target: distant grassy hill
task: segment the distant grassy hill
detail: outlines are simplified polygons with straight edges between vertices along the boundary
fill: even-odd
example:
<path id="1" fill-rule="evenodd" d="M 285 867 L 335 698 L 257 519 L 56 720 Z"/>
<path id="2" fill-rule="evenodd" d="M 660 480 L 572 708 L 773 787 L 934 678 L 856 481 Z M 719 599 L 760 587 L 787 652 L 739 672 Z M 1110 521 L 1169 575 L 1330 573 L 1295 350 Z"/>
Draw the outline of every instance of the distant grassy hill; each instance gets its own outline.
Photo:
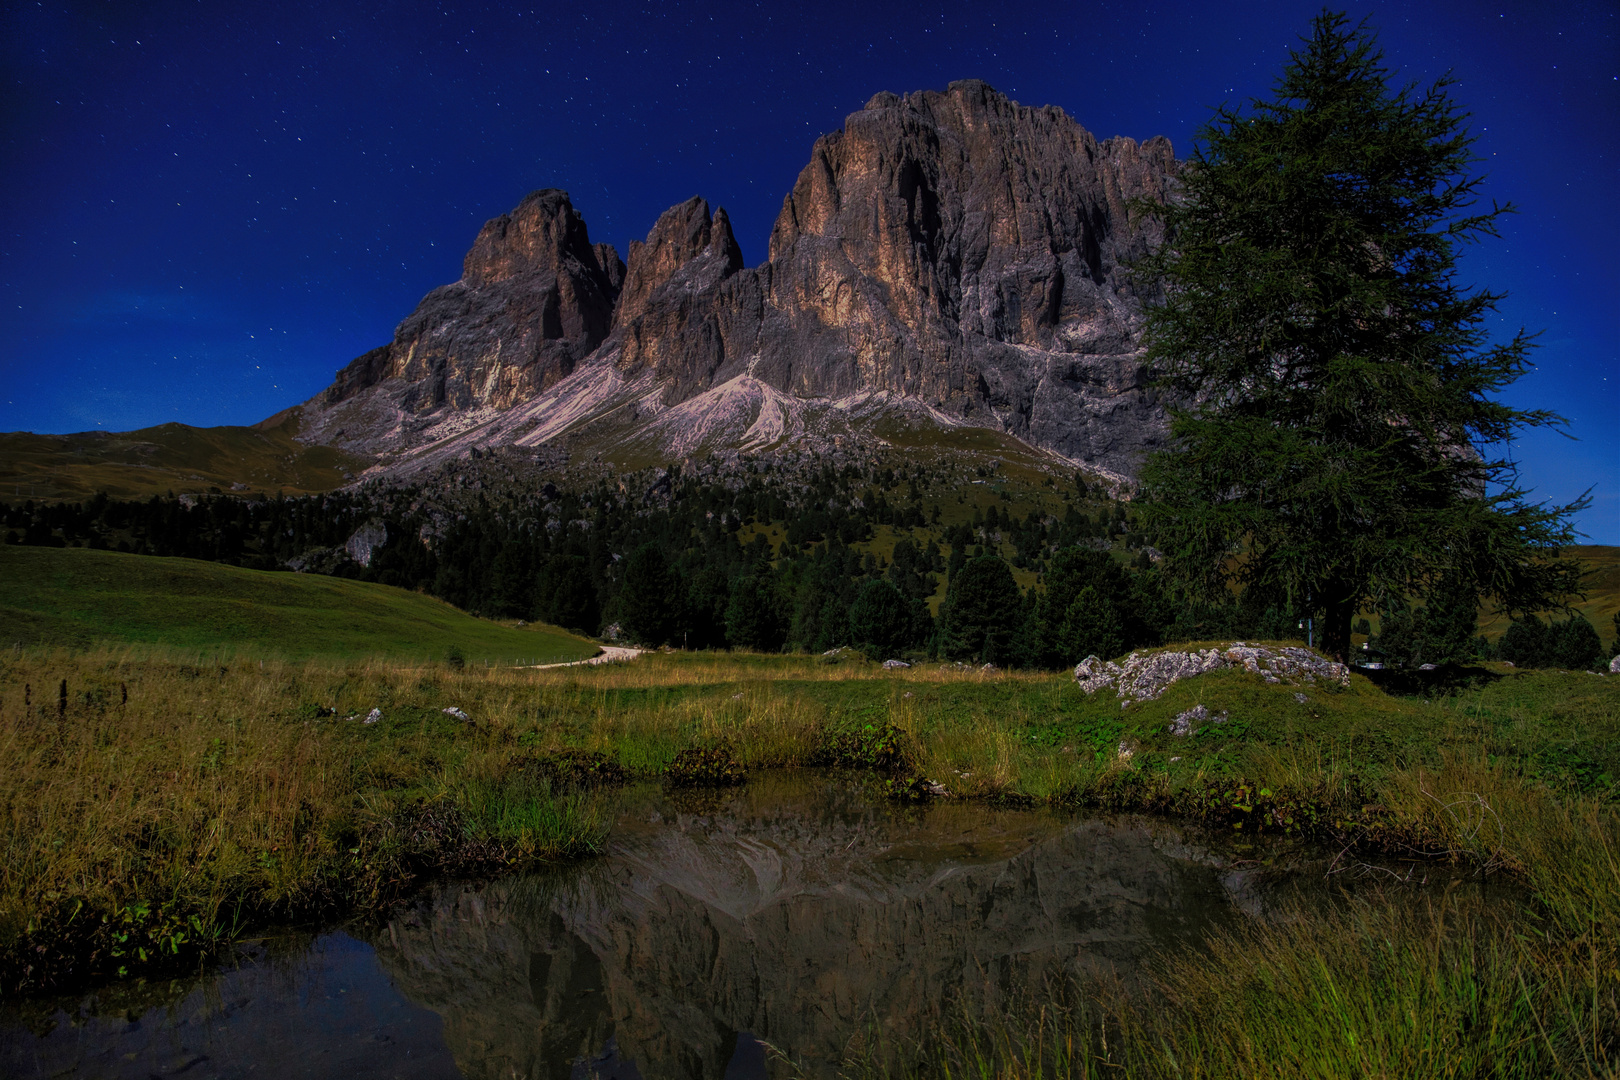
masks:
<path id="1" fill-rule="evenodd" d="M 94 431 L 62 435 L 21 432 L 0 433 L 0 500 L 81 500 L 101 491 L 116 499 L 142 498 L 167 492 L 199 493 L 211 490 L 297 494 L 329 491 L 341 486 L 369 462 L 328 446 L 311 446 L 298 442 L 289 423 L 275 417 L 252 427 L 227 426 L 200 429 L 175 422 L 123 433 Z"/>
<path id="2" fill-rule="evenodd" d="M 550 626 L 515 628 L 475 618 L 437 599 L 396 588 L 321 576 L 248 570 L 214 563 L 79 549 L 0 546 L 0 644 L 86 645 L 103 641 L 159 644 L 198 649 L 223 648 L 290 659 L 387 657 L 397 659 L 442 659 L 455 646 L 470 663 L 553 662 L 581 659 L 597 652 L 596 644 Z"/>
<path id="3" fill-rule="evenodd" d="M 1591 622 L 1607 646 L 1614 638 L 1613 617 L 1620 608 L 1620 547 L 1603 545 L 1573 545 L 1563 549 L 1565 555 L 1581 560 L 1587 571 L 1583 583 L 1587 599 L 1574 601 L 1571 606 Z M 1510 621 L 1506 616 L 1493 614 L 1486 608 L 1482 608 L 1479 615 L 1480 632 L 1493 640 L 1506 631 Z M 1567 618 L 1562 612 L 1543 613 L 1543 620 Z"/>

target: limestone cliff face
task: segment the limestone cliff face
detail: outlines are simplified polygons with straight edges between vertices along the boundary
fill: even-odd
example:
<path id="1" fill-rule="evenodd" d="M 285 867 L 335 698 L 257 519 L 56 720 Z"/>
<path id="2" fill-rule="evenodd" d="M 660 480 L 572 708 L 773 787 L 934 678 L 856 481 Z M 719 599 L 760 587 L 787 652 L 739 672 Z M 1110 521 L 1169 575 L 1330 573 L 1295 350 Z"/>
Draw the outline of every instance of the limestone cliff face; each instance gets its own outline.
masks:
<path id="1" fill-rule="evenodd" d="M 877 95 L 839 131 L 818 139 L 772 230 L 767 262 L 745 269 L 726 214 L 696 197 L 666 212 L 621 268 L 614 253 L 591 248 L 583 224 L 562 192 L 536 192 L 511 214 L 487 224 L 469 254 L 462 281 L 431 293 L 385 348 L 358 358 L 315 405 L 329 409 L 380 383 L 398 410 L 350 411 L 362 432 L 386 413 L 423 416 L 484 405 L 525 407 L 524 422 L 488 432 L 489 442 L 582 428 L 601 410 L 620 407 L 611 386 L 633 386 L 643 403 L 648 376 L 657 386 L 655 409 L 685 404 L 736 382 L 809 402 L 878 395 L 921 402 L 947 421 L 998 428 L 1037 446 L 1116 472 L 1128 472 L 1164 437 L 1165 418 L 1140 361 L 1141 304 L 1124 267 L 1160 239 L 1155 220 L 1138 207 L 1169 195 L 1178 169 L 1168 140 L 1096 139 L 1058 108 L 1021 106 L 976 80 L 937 92 Z"/>
<path id="2" fill-rule="evenodd" d="M 461 410 L 484 405 L 505 408 L 530 398 L 570 373 L 608 334 L 626 269 L 610 245 L 591 245 L 585 223 L 563 192 L 549 188 L 529 194 L 512 212 L 485 223 L 465 258 L 462 279 L 430 292 L 399 326 L 390 345 L 366 353 L 344 369 L 319 401 L 334 406 L 387 379 L 409 383 L 397 393 L 398 404 L 408 412 L 423 413 L 446 407 Z"/>
<path id="3" fill-rule="evenodd" d="M 1154 223 L 1132 209 L 1132 199 L 1163 200 L 1177 166 L 1168 140 L 1095 139 L 1059 109 L 1021 107 L 980 82 L 969 80 L 940 93 L 878 94 L 839 131 L 819 139 L 773 227 L 768 263 L 741 274 L 717 267 L 706 275 L 676 273 L 636 308 L 642 329 L 620 355 L 621 367 L 651 362 L 664 382 L 667 405 L 747 371 L 780 391 L 805 397 L 835 397 L 873 390 L 919 398 L 949 414 L 1001 429 L 1073 457 L 1123 464 L 1161 434 L 1159 413 L 1136 357 L 1141 307 L 1123 268 L 1159 239 Z M 657 257 L 661 266 L 679 261 L 683 234 L 661 221 L 645 247 L 673 249 Z M 691 202 L 665 216 L 691 214 Z"/>
<path id="4" fill-rule="evenodd" d="M 664 213 L 644 242 L 632 242 L 625 286 L 615 318 L 615 344 L 619 344 L 622 369 L 650 366 L 669 384 L 664 399 L 671 404 L 708 389 L 712 373 L 725 361 L 726 345 L 721 322 L 734 319 L 736 303 L 719 286 L 743 270 L 742 256 L 723 208 L 711 216 L 707 202 L 696 197 Z"/>

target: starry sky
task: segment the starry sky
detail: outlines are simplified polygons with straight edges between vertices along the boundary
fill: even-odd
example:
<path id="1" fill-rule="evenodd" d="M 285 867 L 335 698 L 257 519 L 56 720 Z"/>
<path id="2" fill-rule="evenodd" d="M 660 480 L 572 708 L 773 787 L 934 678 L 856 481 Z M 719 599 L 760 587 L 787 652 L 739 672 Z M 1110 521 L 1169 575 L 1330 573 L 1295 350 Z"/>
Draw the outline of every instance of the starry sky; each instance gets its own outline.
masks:
<path id="1" fill-rule="evenodd" d="M 1234 3 L 978 3 L 653 4 L 277 3 L 0 1 L 0 430 L 124 430 L 175 420 L 197 425 L 252 423 L 318 392 L 348 359 L 385 341 L 426 291 L 454 279 L 478 226 L 541 186 L 567 189 L 596 239 L 626 250 L 666 208 L 697 193 L 728 210 L 748 263 L 762 261 L 771 224 L 815 140 L 880 90 L 904 92 L 976 76 L 1027 105 L 1057 104 L 1099 137 L 1168 135 L 1183 157 L 1214 105 L 1266 95 L 1319 5 L 1281 0 Z M 1462 281 L 1510 292 L 1495 331 L 1540 330 L 1535 369 L 1509 391 L 1514 404 L 1563 413 L 1572 437 L 1531 431 L 1512 450 L 1534 495 L 1564 502 L 1591 488 L 1594 502 L 1578 523 L 1593 542 L 1620 544 L 1620 202 L 1614 194 L 1620 151 L 1620 6 L 1609 0 L 1487 4 L 1482 0 L 1415 0 L 1349 9 L 1369 18 L 1399 80 L 1426 83 L 1451 71 L 1454 97 L 1470 111 L 1488 197 L 1518 206 L 1501 235 L 1466 252 Z"/>

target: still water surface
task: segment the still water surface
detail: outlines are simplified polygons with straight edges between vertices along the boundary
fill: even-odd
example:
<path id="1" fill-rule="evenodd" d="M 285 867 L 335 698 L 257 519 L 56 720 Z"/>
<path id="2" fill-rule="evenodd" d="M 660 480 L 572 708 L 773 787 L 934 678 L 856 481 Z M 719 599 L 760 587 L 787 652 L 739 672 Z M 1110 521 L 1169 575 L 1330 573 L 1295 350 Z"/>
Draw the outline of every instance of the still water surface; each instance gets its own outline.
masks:
<path id="1" fill-rule="evenodd" d="M 878 799 L 868 779 L 817 773 L 763 775 L 744 788 L 719 795 L 672 796 L 650 787 L 624 792 L 606 855 L 582 864 L 482 885 L 440 884 L 378 926 L 336 930 L 256 954 L 207 976 L 167 1004 L 117 1011 L 95 998 L 73 1004 L 43 1023 L 37 1003 L 25 1028 L 17 1011 L 0 1013 L 0 1074 L 10 1077 L 168 1077 L 494 1078 L 685 1077 L 733 1080 L 788 1074 L 778 1054 L 813 1076 L 832 1076 L 853 1038 L 876 1030 L 893 1039 L 909 1038 L 953 994 L 983 1003 L 1051 976 L 1112 971 L 1128 978 L 1150 950 L 1179 948 L 1211 926 L 1262 910 L 1271 896 L 1253 870 L 1256 853 L 1154 818 L 1081 816 L 953 803 L 907 808 Z"/>

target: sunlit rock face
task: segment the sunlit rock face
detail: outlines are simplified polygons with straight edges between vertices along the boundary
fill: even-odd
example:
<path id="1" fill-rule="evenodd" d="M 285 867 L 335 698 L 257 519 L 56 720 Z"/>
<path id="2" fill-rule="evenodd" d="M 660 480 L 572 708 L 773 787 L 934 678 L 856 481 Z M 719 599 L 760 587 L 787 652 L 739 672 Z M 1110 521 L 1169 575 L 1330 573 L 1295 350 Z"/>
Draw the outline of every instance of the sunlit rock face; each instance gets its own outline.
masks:
<path id="1" fill-rule="evenodd" d="M 779 387 L 797 392 L 838 394 L 856 388 L 886 389 L 923 398 L 953 414 L 971 416 L 989 410 L 1005 430 L 1060 449 L 1076 447 L 1050 414 L 1076 361 L 1110 358 L 1082 379 L 1115 395 L 1138 386 L 1140 374 L 1114 362 L 1135 355 L 1140 308 L 1121 268 L 1158 238 L 1150 227 L 1133 225 L 1128 203 L 1134 198 L 1163 199 L 1176 167 L 1167 139 L 1098 141 L 1059 109 L 1022 107 L 979 82 L 968 80 L 939 93 L 879 94 L 840 131 L 819 139 L 776 223 L 771 240 L 769 298 L 799 349 L 761 349 L 782 359 Z"/>
<path id="2" fill-rule="evenodd" d="M 1128 975 L 1147 949 L 1178 943 L 1231 911 L 1215 858 L 1163 825 L 1134 820 L 1077 822 L 1050 815 L 948 805 L 915 812 L 895 811 L 827 786 L 815 793 L 775 790 L 767 779 L 721 805 L 686 811 L 669 808 L 620 819 L 611 853 L 588 867 L 556 875 L 439 891 L 378 935 L 379 958 L 402 993 L 444 1016 L 446 1039 L 467 1077 L 567 1077 L 574 1061 L 612 1050 L 650 1077 L 725 1076 L 742 1031 L 764 1040 L 815 1075 L 832 1075 L 854 1040 L 879 1030 L 890 1040 L 911 1037 L 950 1000 L 992 1001 L 1051 976 L 1118 971 Z"/>
<path id="3" fill-rule="evenodd" d="M 565 193 L 541 191 L 479 233 L 461 281 L 428 295 L 386 348 L 358 358 L 326 393 L 305 406 L 306 436 L 372 452 L 409 451 L 467 429 L 465 423 L 426 427 L 407 418 L 481 409 L 488 442 L 518 441 L 531 431 L 575 434 L 634 400 L 643 412 L 674 407 L 727 387 L 760 387 L 802 401 L 900 400 L 925 406 L 940 421 L 996 428 L 1076 461 L 1127 474 L 1163 439 L 1166 423 L 1139 349 L 1143 302 L 1126 269 L 1160 239 L 1148 206 L 1169 197 L 1178 167 L 1168 140 L 1096 139 L 1057 107 L 1028 108 L 972 80 L 903 97 L 883 92 L 815 145 L 772 230 L 767 262 L 746 269 L 726 214 L 695 197 L 665 213 L 622 268 L 612 250 L 592 246 Z M 500 423 L 487 413 L 522 405 L 524 424 Z M 739 419 L 738 441 L 757 416 Z"/>
<path id="4" fill-rule="evenodd" d="M 388 380 L 393 400 L 407 412 L 421 414 L 444 408 L 460 410 L 487 405 L 502 409 L 528 399 L 568 374 L 607 337 L 626 269 L 611 245 L 591 245 L 585 223 L 563 192 L 551 188 L 530 194 L 512 212 L 485 223 L 465 258 L 462 279 L 432 291 L 397 328 L 392 344 L 363 355 L 344 369 L 317 402 L 330 408 Z"/>

